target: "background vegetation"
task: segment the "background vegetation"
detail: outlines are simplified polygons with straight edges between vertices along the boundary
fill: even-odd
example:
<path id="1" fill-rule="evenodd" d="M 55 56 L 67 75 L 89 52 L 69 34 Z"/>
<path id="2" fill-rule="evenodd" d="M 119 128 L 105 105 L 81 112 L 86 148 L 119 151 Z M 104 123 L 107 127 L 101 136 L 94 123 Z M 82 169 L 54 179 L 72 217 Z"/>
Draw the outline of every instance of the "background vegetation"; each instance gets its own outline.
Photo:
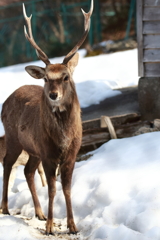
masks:
<path id="1" fill-rule="evenodd" d="M 22 13 L 22 2 L 25 2 L 26 10 L 28 16 L 33 15 L 32 20 L 32 26 L 34 38 L 38 44 L 49 57 L 65 55 L 75 45 L 82 34 L 83 30 L 83 16 L 80 10 L 81 6 L 85 11 L 89 11 L 90 0 L 38 0 L 27 1 L 27 0 L 19 1 L 21 0 L 10 0 L 6 1 L 2 0 L 0 2 L 0 67 L 24 62 L 36 60 L 37 58 L 34 50 L 26 40 L 24 36 L 23 27 L 25 23 Z M 95 44 L 103 40 L 116 40 L 124 38 L 128 19 L 130 0 L 94 0 L 94 11 L 91 28 L 88 39 L 86 41 L 83 47 L 91 47 Z"/>

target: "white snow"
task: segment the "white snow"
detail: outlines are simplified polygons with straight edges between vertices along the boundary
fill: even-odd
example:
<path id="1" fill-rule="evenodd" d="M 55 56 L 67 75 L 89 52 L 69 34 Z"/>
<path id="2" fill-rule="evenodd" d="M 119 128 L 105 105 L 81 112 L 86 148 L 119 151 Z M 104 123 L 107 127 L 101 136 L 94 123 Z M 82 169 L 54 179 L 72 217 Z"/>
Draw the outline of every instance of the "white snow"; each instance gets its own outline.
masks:
<path id="1" fill-rule="evenodd" d="M 7 216 L 0 214 L 0 240 L 10 239 L 15 240 L 51 239 L 104 240 L 160 240 L 160 173 L 160 147 L 159 149 L 160 135 L 159 131 L 130 138 L 111 140 L 93 152 L 93 156 L 86 161 L 76 163 L 73 175 L 72 186 L 72 201 L 75 220 L 77 226 L 80 232 L 77 236 L 67 234 L 66 221 L 66 209 L 59 176 L 57 179 L 57 191 L 54 203 L 55 231 L 55 236 L 45 236 L 45 221 L 40 221 L 34 217 L 34 209 L 32 199 L 25 180 L 22 166 L 19 167 L 14 185 L 12 190 L 9 194 L 9 207 L 11 215 Z M 98 103 L 105 98 L 111 96 L 110 94 L 119 94 L 119 91 L 115 91 L 116 88 L 137 85 L 138 80 L 137 71 L 137 50 L 122 52 L 89 58 L 85 58 L 81 57 L 79 64 L 75 72 L 74 77 L 81 105 L 83 107 Z M 2 103 L 12 91 L 21 85 L 28 84 L 43 84 L 43 81 L 30 78 L 24 70 L 24 66 L 29 64 L 23 64 L 0 69 L 0 103 Z M 35 180 L 38 194 L 44 212 L 47 216 L 48 196 L 47 186 L 42 188 L 39 176 L 36 172 Z M 2 187 L 3 169 L 0 165 L 0 195 L 2 192 Z M 3 126 L 0 126 L 0 135 L 4 134 Z M 57 59 L 53 59 L 52 62 L 61 62 L 62 58 Z M 40 62 L 33 64 L 42 65 Z"/>

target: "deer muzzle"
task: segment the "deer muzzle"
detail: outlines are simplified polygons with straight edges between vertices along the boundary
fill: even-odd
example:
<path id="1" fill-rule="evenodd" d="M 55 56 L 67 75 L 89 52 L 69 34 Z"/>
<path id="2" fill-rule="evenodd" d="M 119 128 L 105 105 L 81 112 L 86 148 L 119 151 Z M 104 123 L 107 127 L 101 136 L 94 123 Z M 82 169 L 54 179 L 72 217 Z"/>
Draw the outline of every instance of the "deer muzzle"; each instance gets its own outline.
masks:
<path id="1" fill-rule="evenodd" d="M 56 92 L 50 92 L 49 95 L 50 100 L 54 101 L 52 102 L 57 102 L 61 100 L 62 99 L 62 95 L 60 93 Z"/>
<path id="2" fill-rule="evenodd" d="M 50 93 L 49 96 L 51 100 L 56 100 L 58 96 L 58 93 L 56 92 L 52 92 L 54 93 Z"/>

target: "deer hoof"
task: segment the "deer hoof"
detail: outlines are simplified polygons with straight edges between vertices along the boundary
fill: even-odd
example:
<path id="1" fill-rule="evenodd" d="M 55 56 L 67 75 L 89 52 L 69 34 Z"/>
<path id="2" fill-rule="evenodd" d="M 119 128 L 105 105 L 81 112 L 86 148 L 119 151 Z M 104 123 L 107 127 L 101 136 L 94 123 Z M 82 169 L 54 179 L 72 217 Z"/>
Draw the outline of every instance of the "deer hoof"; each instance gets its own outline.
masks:
<path id="1" fill-rule="evenodd" d="M 76 227 L 76 225 L 75 225 L 73 220 L 69 220 L 71 221 L 68 221 L 67 226 L 68 229 L 69 227 L 69 234 L 77 234 L 78 233 L 78 229 Z"/>
<path id="2" fill-rule="evenodd" d="M 78 232 L 78 231 L 74 231 L 69 233 L 70 234 L 76 235 Z"/>
<path id="3" fill-rule="evenodd" d="M 9 209 L 4 209 L 3 208 L 2 213 L 6 215 L 10 215 L 9 211 L 7 210 Z"/>
<path id="4" fill-rule="evenodd" d="M 36 214 L 36 216 L 39 220 L 44 221 L 48 218 L 44 217 L 46 216 L 42 214 L 41 215 Z"/>
<path id="5" fill-rule="evenodd" d="M 47 236 L 52 235 L 54 236 L 55 234 L 52 232 L 46 232 L 46 234 Z"/>
<path id="6" fill-rule="evenodd" d="M 48 220 L 47 219 L 46 228 L 46 235 L 54 235 L 54 230 L 53 223 L 52 219 Z"/>

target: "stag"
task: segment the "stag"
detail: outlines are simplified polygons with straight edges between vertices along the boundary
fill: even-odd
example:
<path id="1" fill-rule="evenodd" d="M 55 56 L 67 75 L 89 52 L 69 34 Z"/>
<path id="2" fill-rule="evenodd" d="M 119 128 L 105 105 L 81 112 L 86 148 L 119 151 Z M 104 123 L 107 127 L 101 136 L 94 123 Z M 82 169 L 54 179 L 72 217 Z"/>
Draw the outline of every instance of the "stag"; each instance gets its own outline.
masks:
<path id="1" fill-rule="evenodd" d="M 90 26 L 90 19 L 93 9 L 93 0 L 91 0 L 90 12 L 86 13 L 82 10 L 85 22 L 83 35 L 76 45 L 65 57 L 61 64 L 51 64 L 47 56 L 36 43 L 32 35 L 31 20 L 31 16 L 27 17 L 24 5 L 23 10 L 25 20 L 28 27 L 28 34 L 25 26 L 24 32 L 27 39 L 35 49 L 39 58 L 46 64 L 45 68 L 34 66 L 28 66 L 24 69 L 34 78 L 39 79 L 44 79 L 44 87 L 32 85 L 22 86 L 10 95 L 3 105 L 2 110 L 2 121 L 5 129 L 6 147 L 6 154 L 4 158 L 3 196 L 2 197 L 2 210 L 3 214 L 9 214 L 8 205 L 8 182 L 12 166 L 23 149 L 29 154 L 29 159 L 25 167 L 24 171 L 27 182 L 32 195 L 35 209 L 35 215 L 41 220 L 45 220 L 46 218 L 42 211 L 36 192 L 34 181 L 34 174 L 41 160 L 43 165 L 48 185 L 48 194 L 49 198 L 48 209 L 48 213 L 46 227 L 46 235 L 54 234 L 53 221 L 53 201 L 56 191 L 55 180 L 56 182 L 56 170 L 58 165 L 60 166 L 61 178 L 63 192 L 65 197 L 67 213 L 67 225 L 70 233 L 74 234 L 78 231 L 74 222 L 71 200 L 71 180 L 76 157 L 80 147 L 82 135 L 81 112 L 79 103 L 72 75 L 74 70 L 78 63 L 78 50 L 84 41 L 88 33 Z"/>

